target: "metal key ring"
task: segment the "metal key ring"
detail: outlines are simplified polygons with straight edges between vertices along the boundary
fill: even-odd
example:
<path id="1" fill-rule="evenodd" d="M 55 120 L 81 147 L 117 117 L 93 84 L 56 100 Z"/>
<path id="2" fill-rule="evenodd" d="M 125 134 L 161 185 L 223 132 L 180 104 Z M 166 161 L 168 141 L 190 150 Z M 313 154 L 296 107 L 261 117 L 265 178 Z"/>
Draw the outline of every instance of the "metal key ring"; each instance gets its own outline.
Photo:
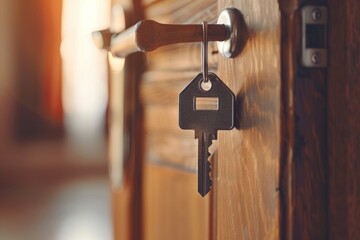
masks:
<path id="1" fill-rule="evenodd" d="M 209 79 L 208 78 L 208 26 L 207 21 L 203 21 L 202 24 L 203 32 L 202 51 L 202 70 L 204 82 L 207 83 Z"/>

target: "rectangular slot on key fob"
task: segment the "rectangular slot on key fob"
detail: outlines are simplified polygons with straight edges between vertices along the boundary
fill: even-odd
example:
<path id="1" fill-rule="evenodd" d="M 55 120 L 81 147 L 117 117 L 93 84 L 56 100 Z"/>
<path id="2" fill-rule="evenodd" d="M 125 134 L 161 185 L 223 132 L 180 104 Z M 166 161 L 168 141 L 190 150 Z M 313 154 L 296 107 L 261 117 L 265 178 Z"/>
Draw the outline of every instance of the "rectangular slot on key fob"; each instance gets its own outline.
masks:
<path id="1" fill-rule="evenodd" d="M 195 97 L 195 110 L 211 110 L 218 111 L 219 109 L 219 98 L 215 97 Z"/>

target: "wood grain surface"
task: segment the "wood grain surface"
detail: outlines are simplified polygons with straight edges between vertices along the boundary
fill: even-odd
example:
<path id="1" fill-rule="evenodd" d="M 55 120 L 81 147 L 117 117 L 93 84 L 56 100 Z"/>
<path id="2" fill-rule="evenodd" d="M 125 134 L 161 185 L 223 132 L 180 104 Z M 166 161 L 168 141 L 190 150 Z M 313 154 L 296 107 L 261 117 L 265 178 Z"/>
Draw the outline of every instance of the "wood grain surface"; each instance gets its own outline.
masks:
<path id="1" fill-rule="evenodd" d="M 358 226 L 360 190 L 359 178 L 360 166 L 358 162 L 360 151 L 359 103 L 360 88 L 359 84 L 360 68 L 359 41 L 360 37 L 359 4 L 356 0 L 276 0 L 162 1 L 148 0 L 143 2 L 146 18 L 165 23 L 200 23 L 204 20 L 214 23 L 219 12 L 226 7 L 237 7 L 243 14 L 250 33 L 247 43 L 241 54 L 232 60 L 219 57 L 215 44 L 211 42 L 209 63 L 211 71 L 217 71 L 218 75 L 233 91 L 237 97 L 235 130 L 219 132 L 217 145 L 213 146 L 213 175 L 214 183 L 211 193 L 205 199 L 197 198 L 196 185 L 197 145 L 192 132 L 179 130 L 177 122 L 178 94 L 200 70 L 200 45 L 193 43 L 162 47 L 147 55 L 146 65 L 147 71 L 142 75 L 138 98 L 144 110 L 144 120 L 138 127 L 144 127 L 138 137 L 144 154 L 145 168 L 143 172 L 129 168 L 137 182 L 135 186 L 141 187 L 138 174 L 144 173 L 143 192 L 129 192 L 131 198 L 125 199 L 137 215 L 131 217 L 132 231 L 140 218 L 138 207 L 143 210 L 143 239 L 217 239 L 221 240 L 246 239 L 360 239 L 360 231 Z M 329 5 L 329 69 L 305 68 L 300 65 L 301 37 L 299 10 L 303 5 Z M 139 197 L 143 197 L 143 204 L 139 207 Z"/>
<path id="2" fill-rule="evenodd" d="M 197 192 L 197 175 L 184 171 L 180 169 L 176 169 L 165 166 L 150 164 L 145 164 L 144 189 L 145 200 L 144 203 L 144 232 L 145 240 L 181 240 L 185 239 L 190 240 L 209 239 L 209 196 L 202 198 Z"/>
<path id="3" fill-rule="evenodd" d="M 301 49 L 300 8 L 304 5 L 318 5 L 325 4 L 325 1 L 313 1 L 280 1 L 280 7 L 282 14 L 282 92 L 281 155 L 281 184 L 282 200 L 281 204 L 282 216 L 282 226 L 281 231 L 283 239 L 327 239 L 327 234 L 327 138 L 327 110 L 326 81 L 326 70 L 322 68 L 303 68 L 300 63 Z"/>
<path id="4" fill-rule="evenodd" d="M 125 65 L 126 71 L 126 77 L 127 81 L 125 85 L 126 95 L 126 111 L 129 111 L 128 119 L 129 123 L 129 139 L 126 139 L 129 143 L 128 153 L 123 160 L 123 174 L 124 176 L 123 185 L 112 189 L 114 232 L 114 238 L 117 240 L 138 240 L 142 239 L 142 231 L 138 230 L 142 228 L 142 182 L 143 136 L 142 110 L 139 104 L 138 93 L 139 84 L 137 82 L 140 72 L 135 71 L 135 66 L 143 59 L 138 54 L 127 58 Z"/>
<path id="5" fill-rule="evenodd" d="M 201 68 L 201 62 L 200 43 L 189 43 L 162 47 L 152 52 L 147 54 L 146 66 L 147 70 L 142 75 L 139 95 L 144 111 L 144 131 L 143 135 L 144 147 L 144 176 L 143 183 L 144 239 L 148 240 L 189 239 L 210 239 L 210 195 L 202 199 L 197 190 L 197 141 L 194 137 L 194 132 L 181 130 L 178 125 L 178 95 L 182 90 L 199 72 Z M 208 1 L 149 1 L 145 8 L 146 18 L 169 24 L 198 24 L 205 20 L 214 24 L 217 17 L 216 1 L 212 0 Z M 209 59 L 209 66 L 212 71 L 217 68 L 217 53 L 213 53 L 216 49 L 215 43 L 210 43 L 209 48 L 211 52 Z M 217 148 L 214 144 L 212 152 Z"/>
<path id="6" fill-rule="evenodd" d="M 360 2 L 356 0 L 341 1 L 337 0 L 329 0 L 329 49 L 330 53 L 328 73 L 328 117 L 329 171 L 329 239 L 360 239 L 360 229 L 359 225 L 360 213 L 360 97 L 360 20 L 359 16 L 360 8 Z"/>
<path id="7" fill-rule="evenodd" d="M 124 158 L 123 167 L 124 182 L 122 186 L 112 189 L 113 220 L 114 232 L 114 239 L 119 240 L 141 240 L 142 238 L 142 184 L 142 175 L 143 143 L 142 132 L 143 134 L 142 110 L 139 99 L 139 87 L 140 75 L 143 71 L 144 59 L 141 54 L 135 54 L 126 58 L 125 65 L 125 76 L 124 91 L 125 97 L 124 102 L 125 110 L 123 111 L 127 113 L 127 119 L 123 120 L 128 123 L 128 129 L 129 135 L 127 141 L 129 141 L 129 146 L 128 155 Z M 138 21 L 143 19 L 143 10 L 139 0 L 112 0 L 112 5 L 120 4 L 124 7 L 126 20 L 125 23 L 126 27 L 130 27 Z"/>
<path id="8" fill-rule="evenodd" d="M 211 23 L 215 23 L 217 19 L 217 5 L 216 1 L 212 0 L 184 0 L 180 1 L 168 0 L 160 0 L 153 4 L 149 5 L 146 9 L 145 13 L 147 19 L 152 19 L 164 23 L 200 23 L 205 20 Z"/>
<path id="9" fill-rule="evenodd" d="M 215 239 L 278 239 L 280 234 L 280 197 L 279 188 L 280 146 L 280 13 L 277 1 L 251 0 L 233 1 L 219 0 L 219 10 L 232 6 L 236 7 L 243 13 L 250 35 L 248 41 L 240 55 L 233 59 L 225 59 L 219 56 L 219 65 L 218 70 L 219 76 L 233 91 L 237 97 L 236 116 L 236 130 L 220 132 L 219 136 L 218 159 L 216 164 L 215 183 L 215 208 L 217 217 L 215 224 L 217 228 Z"/>
<path id="10" fill-rule="evenodd" d="M 194 131 L 182 131 L 178 125 L 178 95 L 182 90 L 199 72 L 201 68 L 200 49 L 200 43 L 190 43 L 188 44 L 179 44 L 172 46 L 161 48 L 148 54 L 146 63 L 147 71 L 142 75 L 140 91 L 140 98 L 141 102 L 144 107 L 144 126 L 146 147 L 145 152 L 146 160 L 153 162 L 159 161 L 163 163 L 168 162 L 169 166 L 174 166 L 181 167 L 187 171 L 196 171 L 197 155 L 195 151 L 197 147 L 197 142 L 194 137 Z M 162 22 L 170 24 L 177 23 L 200 23 L 204 20 L 214 22 L 217 15 L 216 1 L 194 1 L 190 2 L 172 1 L 158 1 L 151 4 L 145 9 L 146 15 L 152 17 L 157 20 L 162 19 L 168 19 Z M 217 52 L 209 55 L 210 64 L 209 68 L 213 71 L 217 66 Z M 212 42 L 209 48 L 215 50 L 217 44 Z M 173 16 L 178 16 L 174 20 Z M 190 17 L 190 21 L 186 16 Z"/>

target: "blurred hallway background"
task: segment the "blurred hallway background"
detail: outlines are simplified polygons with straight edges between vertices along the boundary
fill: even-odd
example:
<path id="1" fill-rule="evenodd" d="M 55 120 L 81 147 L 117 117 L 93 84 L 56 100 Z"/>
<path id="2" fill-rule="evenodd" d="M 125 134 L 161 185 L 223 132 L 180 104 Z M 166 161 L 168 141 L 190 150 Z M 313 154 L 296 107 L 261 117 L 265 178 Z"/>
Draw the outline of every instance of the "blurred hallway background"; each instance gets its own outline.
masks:
<path id="1" fill-rule="evenodd" d="M 58 1 L 36 0 L 31 1 L 17 0 L 0 0 L 0 193 L 0 239 L 9 240 L 105 240 L 112 239 L 111 213 L 111 198 L 108 179 L 107 146 L 106 142 L 107 78 L 106 53 L 97 50 L 91 41 L 91 32 L 109 25 L 110 1 L 100 0 L 68 0 Z"/>

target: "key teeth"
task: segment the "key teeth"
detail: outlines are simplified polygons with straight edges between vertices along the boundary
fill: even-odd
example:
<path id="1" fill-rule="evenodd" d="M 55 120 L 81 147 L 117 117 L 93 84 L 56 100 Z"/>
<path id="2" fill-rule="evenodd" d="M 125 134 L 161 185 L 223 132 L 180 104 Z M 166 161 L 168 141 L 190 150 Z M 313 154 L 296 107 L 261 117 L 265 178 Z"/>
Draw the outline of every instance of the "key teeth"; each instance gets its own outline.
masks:
<path id="1" fill-rule="evenodd" d="M 206 167 L 207 171 L 209 174 L 207 176 L 207 181 L 208 185 L 207 185 L 205 190 L 203 191 L 205 192 L 200 192 L 199 190 L 199 192 L 202 197 L 205 197 L 210 190 L 211 190 L 212 184 L 212 180 L 210 174 L 212 169 L 211 164 L 209 160 L 209 158 L 211 155 L 208 151 L 208 158 L 206 162 Z"/>
<path id="2" fill-rule="evenodd" d="M 212 186 L 212 181 L 211 174 L 212 168 L 210 160 L 211 153 L 209 152 L 208 151 L 207 166 L 208 177 L 209 187 L 209 192 Z M 209 144 L 208 146 L 209 148 L 212 144 L 214 137 L 216 140 L 216 135 L 209 135 L 211 136 L 209 140 Z"/>
<path id="3" fill-rule="evenodd" d="M 208 177 L 209 187 L 209 191 L 210 191 L 212 184 L 211 174 L 210 176 L 212 168 L 211 165 L 211 164 L 208 160 L 207 166 L 207 170 L 209 174 Z"/>
<path id="4" fill-rule="evenodd" d="M 212 184 L 211 172 L 212 170 L 211 161 L 210 163 L 209 158 L 211 155 L 212 154 L 208 153 L 207 169 L 208 174 L 207 178 L 208 176 L 209 187 L 209 191 L 210 191 Z"/>
<path id="5" fill-rule="evenodd" d="M 207 154 L 206 159 L 205 165 L 206 165 L 204 170 L 208 173 L 206 177 L 205 184 L 206 185 L 198 189 L 201 196 L 203 197 L 207 195 L 207 194 L 211 189 L 212 185 L 212 181 L 211 174 L 212 168 L 210 160 L 211 153 L 208 151 L 206 153 Z M 216 134 L 211 134 L 207 135 L 206 143 L 199 141 L 199 144 L 205 144 L 205 145 L 209 151 L 209 148 L 212 144 L 213 140 L 217 138 Z M 201 136 L 199 132 L 195 132 L 195 138 L 200 139 L 201 139 Z M 200 148 L 205 146 L 202 146 L 200 145 Z"/>

